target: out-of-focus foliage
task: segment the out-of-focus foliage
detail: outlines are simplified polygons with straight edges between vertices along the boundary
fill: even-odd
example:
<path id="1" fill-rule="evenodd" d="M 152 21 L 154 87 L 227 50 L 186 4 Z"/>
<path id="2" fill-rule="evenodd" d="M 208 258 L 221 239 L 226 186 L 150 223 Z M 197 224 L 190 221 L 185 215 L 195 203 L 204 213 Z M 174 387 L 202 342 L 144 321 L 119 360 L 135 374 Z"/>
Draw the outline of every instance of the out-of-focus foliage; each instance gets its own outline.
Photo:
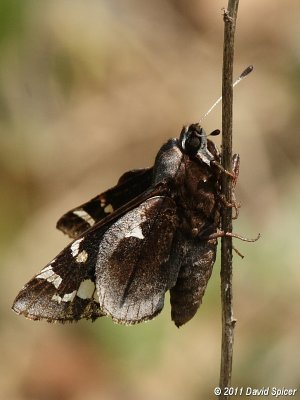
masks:
<path id="1" fill-rule="evenodd" d="M 130 399 L 189 400 L 213 397 L 212 390 L 218 383 L 220 351 L 219 261 L 217 263 L 200 311 L 190 323 L 178 330 L 170 321 L 168 298 L 162 315 L 152 322 L 132 327 L 117 326 L 108 319 L 62 326 L 28 321 L 10 312 L 10 305 L 21 286 L 67 244 L 68 240 L 53 228 L 61 214 L 114 184 L 124 170 L 151 165 L 161 144 L 170 137 L 178 135 L 183 124 L 197 121 L 220 94 L 221 82 L 223 27 L 221 9 L 226 4 L 219 1 L 187 0 L 76 1 L 60 0 L 29 1 L 0 0 L 0 91 L 1 271 L 0 392 L 3 399 L 25 400 Z M 241 2 L 237 26 L 235 71 L 236 77 L 248 64 L 254 64 L 255 72 L 235 90 L 234 119 L 234 149 L 241 154 L 241 170 L 237 196 L 242 203 L 239 219 L 235 223 L 235 232 L 252 237 L 261 231 L 262 237 L 256 244 L 234 243 L 246 258 L 235 257 L 234 278 L 235 315 L 238 319 L 235 340 L 233 386 L 254 387 L 271 386 L 300 387 L 300 364 L 298 353 L 300 342 L 299 290 L 300 284 L 298 226 L 300 218 L 299 161 L 300 144 L 299 125 L 300 71 L 299 23 L 300 3 L 292 0 L 284 7 L 277 1 Z M 219 107 L 203 121 L 207 131 L 222 127 Z"/>

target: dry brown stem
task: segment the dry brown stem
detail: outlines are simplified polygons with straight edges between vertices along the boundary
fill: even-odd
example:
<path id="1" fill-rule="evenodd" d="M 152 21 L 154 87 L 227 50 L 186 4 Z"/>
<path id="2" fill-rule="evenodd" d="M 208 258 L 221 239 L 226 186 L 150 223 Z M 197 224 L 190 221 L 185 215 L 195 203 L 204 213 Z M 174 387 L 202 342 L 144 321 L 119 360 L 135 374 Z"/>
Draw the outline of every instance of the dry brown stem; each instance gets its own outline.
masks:
<path id="1" fill-rule="evenodd" d="M 221 356 L 220 379 L 219 385 L 222 390 L 219 399 L 230 399 L 230 395 L 224 393 L 224 387 L 231 387 L 232 364 L 235 320 L 233 316 L 232 297 L 232 237 L 228 236 L 223 236 L 221 243 L 221 290 L 222 312 L 222 345 Z M 229 0 L 227 9 L 224 13 L 224 40 L 223 63 L 223 73 L 222 94 L 223 98 L 222 105 L 222 166 L 228 171 L 232 171 L 232 134 L 233 76 L 234 42 L 234 38 L 238 6 L 239 0 Z M 232 232 L 232 209 L 229 207 L 224 207 L 222 214 L 222 230 L 225 232 Z M 222 191 L 226 199 L 230 202 L 232 198 L 232 179 L 228 174 L 223 174 L 222 181 Z"/>

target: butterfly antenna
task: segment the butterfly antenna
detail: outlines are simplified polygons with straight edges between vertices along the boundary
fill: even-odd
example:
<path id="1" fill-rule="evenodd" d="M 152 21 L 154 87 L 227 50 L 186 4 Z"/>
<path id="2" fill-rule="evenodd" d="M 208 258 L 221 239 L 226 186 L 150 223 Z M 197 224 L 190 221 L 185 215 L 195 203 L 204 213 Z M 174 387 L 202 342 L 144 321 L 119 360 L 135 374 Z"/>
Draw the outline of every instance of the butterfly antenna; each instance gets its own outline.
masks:
<path id="1" fill-rule="evenodd" d="M 253 67 L 254 66 L 250 65 L 241 73 L 239 77 L 233 84 L 233 88 L 238 84 L 248 75 L 253 71 Z M 199 123 L 200 125 L 202 122 L 211 111 L 219 104 L 222 99 L 222 96 L 220 96 L 217 100 L 210 108 L 200 120 Z"/>

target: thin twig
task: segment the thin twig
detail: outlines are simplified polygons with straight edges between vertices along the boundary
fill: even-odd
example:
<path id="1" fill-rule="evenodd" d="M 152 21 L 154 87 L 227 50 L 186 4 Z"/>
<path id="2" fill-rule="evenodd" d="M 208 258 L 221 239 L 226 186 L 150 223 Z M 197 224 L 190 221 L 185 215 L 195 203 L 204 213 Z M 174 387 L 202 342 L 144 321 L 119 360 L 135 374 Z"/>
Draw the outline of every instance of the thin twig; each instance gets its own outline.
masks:
<path id="1" fill-rule="evenodd" d="M 219 383 L 221 390 L 220 399 L 230 399 L 230 395 L 224 393 L 224 387 L 231 387 L 232 364 L 235 320 L 233 316 L 232 297 L 232 237 L 228 236 L 223 236 L 221 243 L 221 290 L 222 312 L 222 345 L 221 356 L 220 379 Z M 239 0 L 228 0 L 228 8 L 224 13 L 224 39 L 223 62 L 223 75 L 222 94 L 223 98 L 222 107 L 222 164 L 225 170 L 232 171 L 232 126 L 233 82 L 234 39 L 236 20 Z M 225 232 L 232 232 L 232 209 L 229 207 L 224 207 L 222 214 L 222 230 Z M 222 179 L 222 192 L 226 199 L 230 202 L 232 198 L 232 179 L 228 174 L 223 174 Z"/>

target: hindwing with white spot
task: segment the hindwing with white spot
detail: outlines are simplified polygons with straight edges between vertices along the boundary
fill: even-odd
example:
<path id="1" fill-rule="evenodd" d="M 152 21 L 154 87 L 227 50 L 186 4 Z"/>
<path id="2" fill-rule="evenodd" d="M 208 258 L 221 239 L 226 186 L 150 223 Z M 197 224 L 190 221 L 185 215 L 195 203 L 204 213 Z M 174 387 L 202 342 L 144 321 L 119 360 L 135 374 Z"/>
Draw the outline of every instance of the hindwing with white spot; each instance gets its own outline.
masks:
<path id="1" fill-rule="evenodd" d="M 51 322 L 56 321 L 64 322 L 78 320 L 84 318 L 93 320 L 103 315 L 99 305 L 99 300 L 96 292 L 95 279 L 95 268 L 97 257 L 99 243 L 103 235 L 103 230 L 100 228 L 95 230 L 76 240 L 67 247 L 37 275 L 27 283 L 18 295 L 13 305 L 13 309 L 19 314 L 22 314 L 31 319 L 45 319 Z"/>
<path id="2" fill-rule="evenodd" d="M 67 246 L 64 250 L 24 286 L 16 298 L 13 307 L 14 311 L 34 320 L 45 319 L 49 321 L 74 321 L 84 318 L 93 320 L 108 313 L 107 309 L 103 310 L 99 300 L 99 293 L 103 297 L 103 288 L 97 290 L 96 280 L 97 280 L 95 269 L 99 264 L 104 248 L 108 251 L 107 255 L 111 254 L 113 263 L 114 257 L 108 242 L 115 239 L 120 231 L 121 225 L 123 238 L 128 244 L 127 248 L 138 255 L 143 253 L 150 260 L 149 266 L 156 257 L 144 250 L 144 243 L 148 245 L 154 237 L 156 242 L 152 249 L 157 248 L 160 240 L 171 240 L 173 234 L 175 214 L 174 204 L 171 199 L 160 197 L 154 197 L 145 201 L 139 206 L 123 213 L 115 213 L 109 221 L 101 221 Z M 118 264 L 110 265 L 103 259 L 103 268 L 115 268 L 115 271 L 108 272 L 104 270 L 104 281 L 107 282 L 107 275 L 118 275 L 122 270 L 126 272 L 126 259 L 122 259 Z M 170 242 L 166 242 L 166 247 L 160 244 L 161 248 L 156 254 L 161 255 L 161 251 L 165 252 L 164 256 L 160 258 L 159 263 L 163 263 L 168 256 Z M 132 319 L 120 318 L 118 310 L 111 317 L 125 323 L 133 323 Z M 140 313 L 137 320 L 151 318 Z M 153 312 L 157 313 L 158 305 L 152 305 Z M 123 279 L 133 279 L 124 272 Z M 164 288 L 168 286 L 165 278 L 162 282 Z M 160 233 L 151 232 L 152 228 L 156 230 L 162 229 Z M 129 258 L 128 268 L 133 267 Z M 160 275 L 156 274 L 153 279 L 159 279 Z M 116 300 L 120 294 L 117 290 Z M 142 271 L 138 268 L 138 275 Z M 136 241 L 143 242 L 137 245 Z M 164 294 L 165 289 L 159 293 Z M 102 287 L 106 290 L 106 284 Z M 145 198 L 150 195 L 146 193 Z M 160 217 L 159 213 L 164 213 Z M 158 268 L 159 264 L 154 266 Z"/>
<path id="3" fill-rule="evenodd" d="M 177 225 L 177 212 L 175 204 L 169 197 L 157 196 L 148 199 L 138 206 L 125 214 L 109 227 L 103 236 L 100 244 L 96 267 L 96 285 L 101 309 L 105 314 L 110 315 L 117 323 L 133 324 L 154 318 L 163 308 L 165 292 L 175 285 L 180 265 L 175 261 L 171 259 L 173 238 Z"/>
<path id="4" fill-rule="evenodd" d="M 13 305 L 14 311 L 31 319 L 43 319 L 62 322 L 78 320 L 84 318 L 93 320 L 104 315 L 110 315 L 117 322 L 131 324 L 150 319 L 159 313 L 163 307 L 165 292 L 175 285 L 179 268 L 178 263 L 171 261 L 173 237 L 177 226 L 176 206 L 171 198 L 156 196 L 145 201 L 106 226 L 100 225 L 90 230 L 69 245 L 38 274 L 26 284 L 17 297 Z"/>

